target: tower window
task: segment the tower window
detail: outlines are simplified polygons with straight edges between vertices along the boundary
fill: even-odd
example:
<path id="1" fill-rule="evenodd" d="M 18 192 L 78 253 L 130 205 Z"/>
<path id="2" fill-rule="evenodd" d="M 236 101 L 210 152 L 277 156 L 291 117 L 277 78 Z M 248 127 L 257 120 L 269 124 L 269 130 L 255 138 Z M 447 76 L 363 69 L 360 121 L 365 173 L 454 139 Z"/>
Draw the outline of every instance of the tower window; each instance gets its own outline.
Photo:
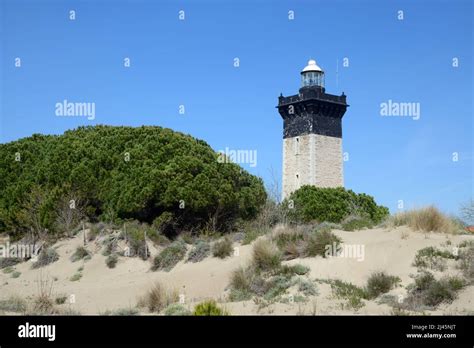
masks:
<path id="1" fill-rule="evenodd" d="M 300 150 L 299 147 L 299 137 L 296 137 L 294 143 L 294 151 L 295 155 L 299 155 Z"/>

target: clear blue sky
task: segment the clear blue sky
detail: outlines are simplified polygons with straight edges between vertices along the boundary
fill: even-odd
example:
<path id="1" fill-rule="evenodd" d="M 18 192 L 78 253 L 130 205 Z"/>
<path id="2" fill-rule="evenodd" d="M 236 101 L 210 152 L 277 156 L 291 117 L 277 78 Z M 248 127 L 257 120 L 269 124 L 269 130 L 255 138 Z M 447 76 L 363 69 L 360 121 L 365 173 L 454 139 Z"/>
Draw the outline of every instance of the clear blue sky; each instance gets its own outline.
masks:
<path id="1" fill-rule="evenodd" d="M 205 140 L 217 151 L 224 148 L 258 150 L 257 166 L 244 168 L 270 182 L 272 167 L 279 181 L 281 177 L 282 121 L 275 107 L 280 91 L 285 95 L 297 94 L 300 83 L 300 72 L 310 57 L 326 70 L 326 92 L 336 94 L 346 92 L 350 106 L 343 120 L 343 146 L 350 158 L 344 165 L 346 187 L 373 195 L 381 203 L 396 211 L 398 200 L 403 200 L 406 208 L 433 204 L 450 213 L 457 213 L 460 204 L 473 197 L 473 51 L 473 1 L 378 1 L 269 1 L 82 1 L 0 0 L 0 98 L 1 142 L 7 142 L 36 133 L 58 134 L 81 125 L 101 124 L 138 126 L 157 125 L 184 132 Z M 55 116 L 55 104 L 64 100 L 75 102 L 95 102 L 96 118 L 92 121 L 82 118 L 63 118 Z M 416 121 L 408 117 L 381 117 L 379 104 L 390 99 L 397 102 L 416 102 L 421 104 L 421 118 Z M 131 68 L 125 68 L 122 63 L 125 57 L 131 58 Z M 69 10 L 76 10 L 76 21 L 69 21 Z M 185 21 L 178 20 L 178 10 L 185 10 Z M 452 67 L 453 57 L 459 58 L 459 68 Z M 294 10 L 295 20 L 288 20 L 288 10 Z M 15 57 L 21 58 L 21 68 L 15 68 Z M 343 57 L 349 58 L 349 67 L 342 67 Z M 179 115 L 178 108 L 183 103 L 186 115 Z M 233 67 L 235 57 L 240 58 L 240 68 Z M 453 163 L 452 152 L 459 153 L 459 160 Z M 404 20 L 398 20 L 398 10 L 404 11 Z M 336 63 L 339 59 L 338 85 L 336 83 Z"/>

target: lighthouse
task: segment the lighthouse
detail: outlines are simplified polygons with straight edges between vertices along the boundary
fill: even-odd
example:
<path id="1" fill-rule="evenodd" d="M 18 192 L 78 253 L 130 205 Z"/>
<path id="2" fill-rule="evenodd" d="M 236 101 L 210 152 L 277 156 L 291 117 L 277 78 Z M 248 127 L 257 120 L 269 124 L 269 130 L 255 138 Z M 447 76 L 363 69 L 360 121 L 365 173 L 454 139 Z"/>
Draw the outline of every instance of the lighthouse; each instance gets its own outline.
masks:
<path id="1" fill-rule="evenodd" d="M 325 73 L 318 65 L 315 60 L 309 60 L 307 65 L 301 72 L 301 87 L 298 94 L 285 97 L 280 95 L 277 108 L 283 120 L 283 155 L 282 198 L 284 199 L 303 185 L 313 185 L 319 187 L 335 187 L 344 186 L 343 171 L 342 138 L 342 119 L 348 106 L 344 92 L 341 96 L 325 93 Z"/>

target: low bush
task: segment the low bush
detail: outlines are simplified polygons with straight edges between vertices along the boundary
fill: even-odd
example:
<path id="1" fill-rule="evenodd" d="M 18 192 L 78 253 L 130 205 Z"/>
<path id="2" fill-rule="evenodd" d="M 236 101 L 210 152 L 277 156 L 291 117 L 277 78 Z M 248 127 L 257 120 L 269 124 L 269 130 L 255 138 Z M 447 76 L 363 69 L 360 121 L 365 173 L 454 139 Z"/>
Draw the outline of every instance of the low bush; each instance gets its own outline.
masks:
<path id="1" fill-rule="evenodd" d="M 209 243 L 205 241 L 199 240 L 190 252 L 187 259 L 187 262 L 192 262 L 194 263 L 199 262 L 203 260 L 210 255 L 211 248 Z"/>
<path id="2" fill-rule="evenodd" d="M 11 257 L 0 257 L 0 269 L 2 269 L 8 267 L 14 266 L 19 263 L 23 261 L 22 260 L 21 258 Z"/>
<path id="3" fill-rule="evenodd" d="M 418 250 L 413 263 L 413 266 L 421 268 L 427 268 L 442 271 L 446 269 L 446 264 L 445 259 L 455 259 L 456 257 L 455 255 L 447 251 L 442 251 L 432 246 Z"/>
<path id="4" fill-rule="evenodd" d="M 318 256 L 326 257 L 326 252 L 329 246 L 331 248 L 335 245 L 339 245 L 343 241 L 331 232 L 327 231 L 323 231 L 310 236 L 305 240 L 304 254 L 309 257 L 313 257 Z"/>
<path id="5" fill-rule="evenodd" d="M 52 248 L 51 247 L 47 248 L 46 247 L 42 249 L 37 258 L 37 261 L 33 263 L 32 268 L 35 269 L 48 265 L 58 260 L 59 256 L 57 252 Z"/>
<path id="6" fill-rule="evenodd" d="M 319 227 L 314 227 L 307 230 L 304 230 L 296 228 L 288 228 L 278 231 L 273 234 L 272 239 L 276 244 L 282 253 L 282 258 L 286 260 L 302 257 L 312 257 L 319 256 L 326 257 L 327 248 L 343 243 L 341 239 L 331 232 L 332 228 L 325 225 L 319 225 Z"/>
<path id="7" fill-rule="evenodd" d="M 350 231 L 359 230 L 366 228 L 372 228 L 374 224 L 369 218 L 355 215 L 351 215 L 347 217 L 346 217 L 342 223 L 342 229 L 346 231 Z"/>
<path id="8" fill-rule="evenodd" d="M 313 296 L 317 294 L 317 291 L 315 286 L 311 281 L 303 279 L 299 279 L 298 284 L 298 291 L 302 292 L 305 296 Z"/>
<path id="9" fill-rule="evenodd" d="M 433 308 L 442 303 L 451 303 L 457 296 L 457 292 L 465 286 L 466 282 L 461 278 L 455 276 L 445 277 L 437 281 L 431 273 L 425 271 L 418 274 L 415 278 L 415 282 L 408 287 L 408 295 L 401 306 L 405 309 L 418 310 L 426 308 Z"/>
<path id="10" fill-rule="evenodd" d="M 398 277 L 388 275 L 383 272 L 375 272 L 368 279 L 365 291 L 368 299 L 372 299 L 377 297 L 381 294 L 387 293 L 397 284 L 402 280 Z"/>
<path id="11" fill-rule="evenodd" d="M 186 245 L 180 241 L 176 241 L 161 251 L 154 259 L 152 269 L 153 271 L 160 270 L 170 271 L 179 261 L 183 259 L 186 253 Z"/>
<path id="12" fill-rule="evenodd" d="M 227 257 L 232 255 L 233 251 L 232 241 L 231 241 L 229 237 L 224 237 L 224 238 L 214 243 L 213 247 L 212 248 L 212 253 L 214 257 L 217 257 L 223 259 Z"/>
<path id="13" fill-rule="evenodd" d="M 8 298 L 3 300 L 0 300 L 0 311 L 13 312 L 18 313 L 22 313 L 26 312 L 27 308 L 27 302 L 22 298 L 18 296 L 12 296 Z"/>
<path id="14" fill-rule="evenodd" d="M 120 308 L 112 312 L 111 314 L 117 316 L 134 316 L 139 314 L 139 310 L 135 308 L 129 307 L 125 307 L 127 308 Z"/>
<path id="15" fill-rule="evenodd" d="M 20 277 L 21 273 L 22 272 L 16 271 L 14 272 L 13 272 L 11 276 L 12 278 L 16 278 Z"/>
<path id="16" fill-rule="evenodd" d="M 168 316 L 187 316 L 192 315 L 192 312 L 183 306 L 183 305 L 175 303 L 170 305 L 164 310 L 164 314 Z"/>
<path id="17" fill-rule="evenodd" d="M 197 304 L 194 309 L 193 315 L 198 316 L 221 316 L 228 315 L 228 313 L 223 309 L 218 306 L 214 300 L 210 300 Z"/>
<path id="18" fill-rule="evenodd" d="M 71 257 L 71 261 L 74 262 L 81 260 L 87 260 L 91 258 L 91 254 L 88 252 L 86 248 L 82 246 L 78 246 L 75 251 Z"/>
<path id="19" fill-rule="evenodd" d="M 290 268 L 295 274 L 299 275 L 303 275 L 308 273 L 310 269 L 309 268 L 309 267 L 299 264 L 294 264 L 296 265 L 290 266 Z"/>

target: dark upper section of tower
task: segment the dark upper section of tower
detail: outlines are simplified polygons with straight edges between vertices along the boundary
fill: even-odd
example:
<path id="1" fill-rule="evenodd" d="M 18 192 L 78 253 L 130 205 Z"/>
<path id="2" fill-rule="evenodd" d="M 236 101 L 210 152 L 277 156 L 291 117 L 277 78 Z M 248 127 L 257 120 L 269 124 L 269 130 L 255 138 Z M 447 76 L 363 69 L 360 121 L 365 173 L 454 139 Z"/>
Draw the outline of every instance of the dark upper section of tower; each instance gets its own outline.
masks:
<path id="1" fill-rule="evenodd" d="M 283 137 L 286 138 L 309 134 L 317 134 L 335 137 L 342 137 L 342 118 L 348 106 L 344 92 L 341 96 L 326 94 L 324 86 L 324 73 L 316 64 L 315 60 L 310 60 L 301 73 L 302 77 L 302 86 L 299 91 L 299 94 L 286 97 L 280 96 L 277 108 L 284 121 L 284 132 Z"/>

